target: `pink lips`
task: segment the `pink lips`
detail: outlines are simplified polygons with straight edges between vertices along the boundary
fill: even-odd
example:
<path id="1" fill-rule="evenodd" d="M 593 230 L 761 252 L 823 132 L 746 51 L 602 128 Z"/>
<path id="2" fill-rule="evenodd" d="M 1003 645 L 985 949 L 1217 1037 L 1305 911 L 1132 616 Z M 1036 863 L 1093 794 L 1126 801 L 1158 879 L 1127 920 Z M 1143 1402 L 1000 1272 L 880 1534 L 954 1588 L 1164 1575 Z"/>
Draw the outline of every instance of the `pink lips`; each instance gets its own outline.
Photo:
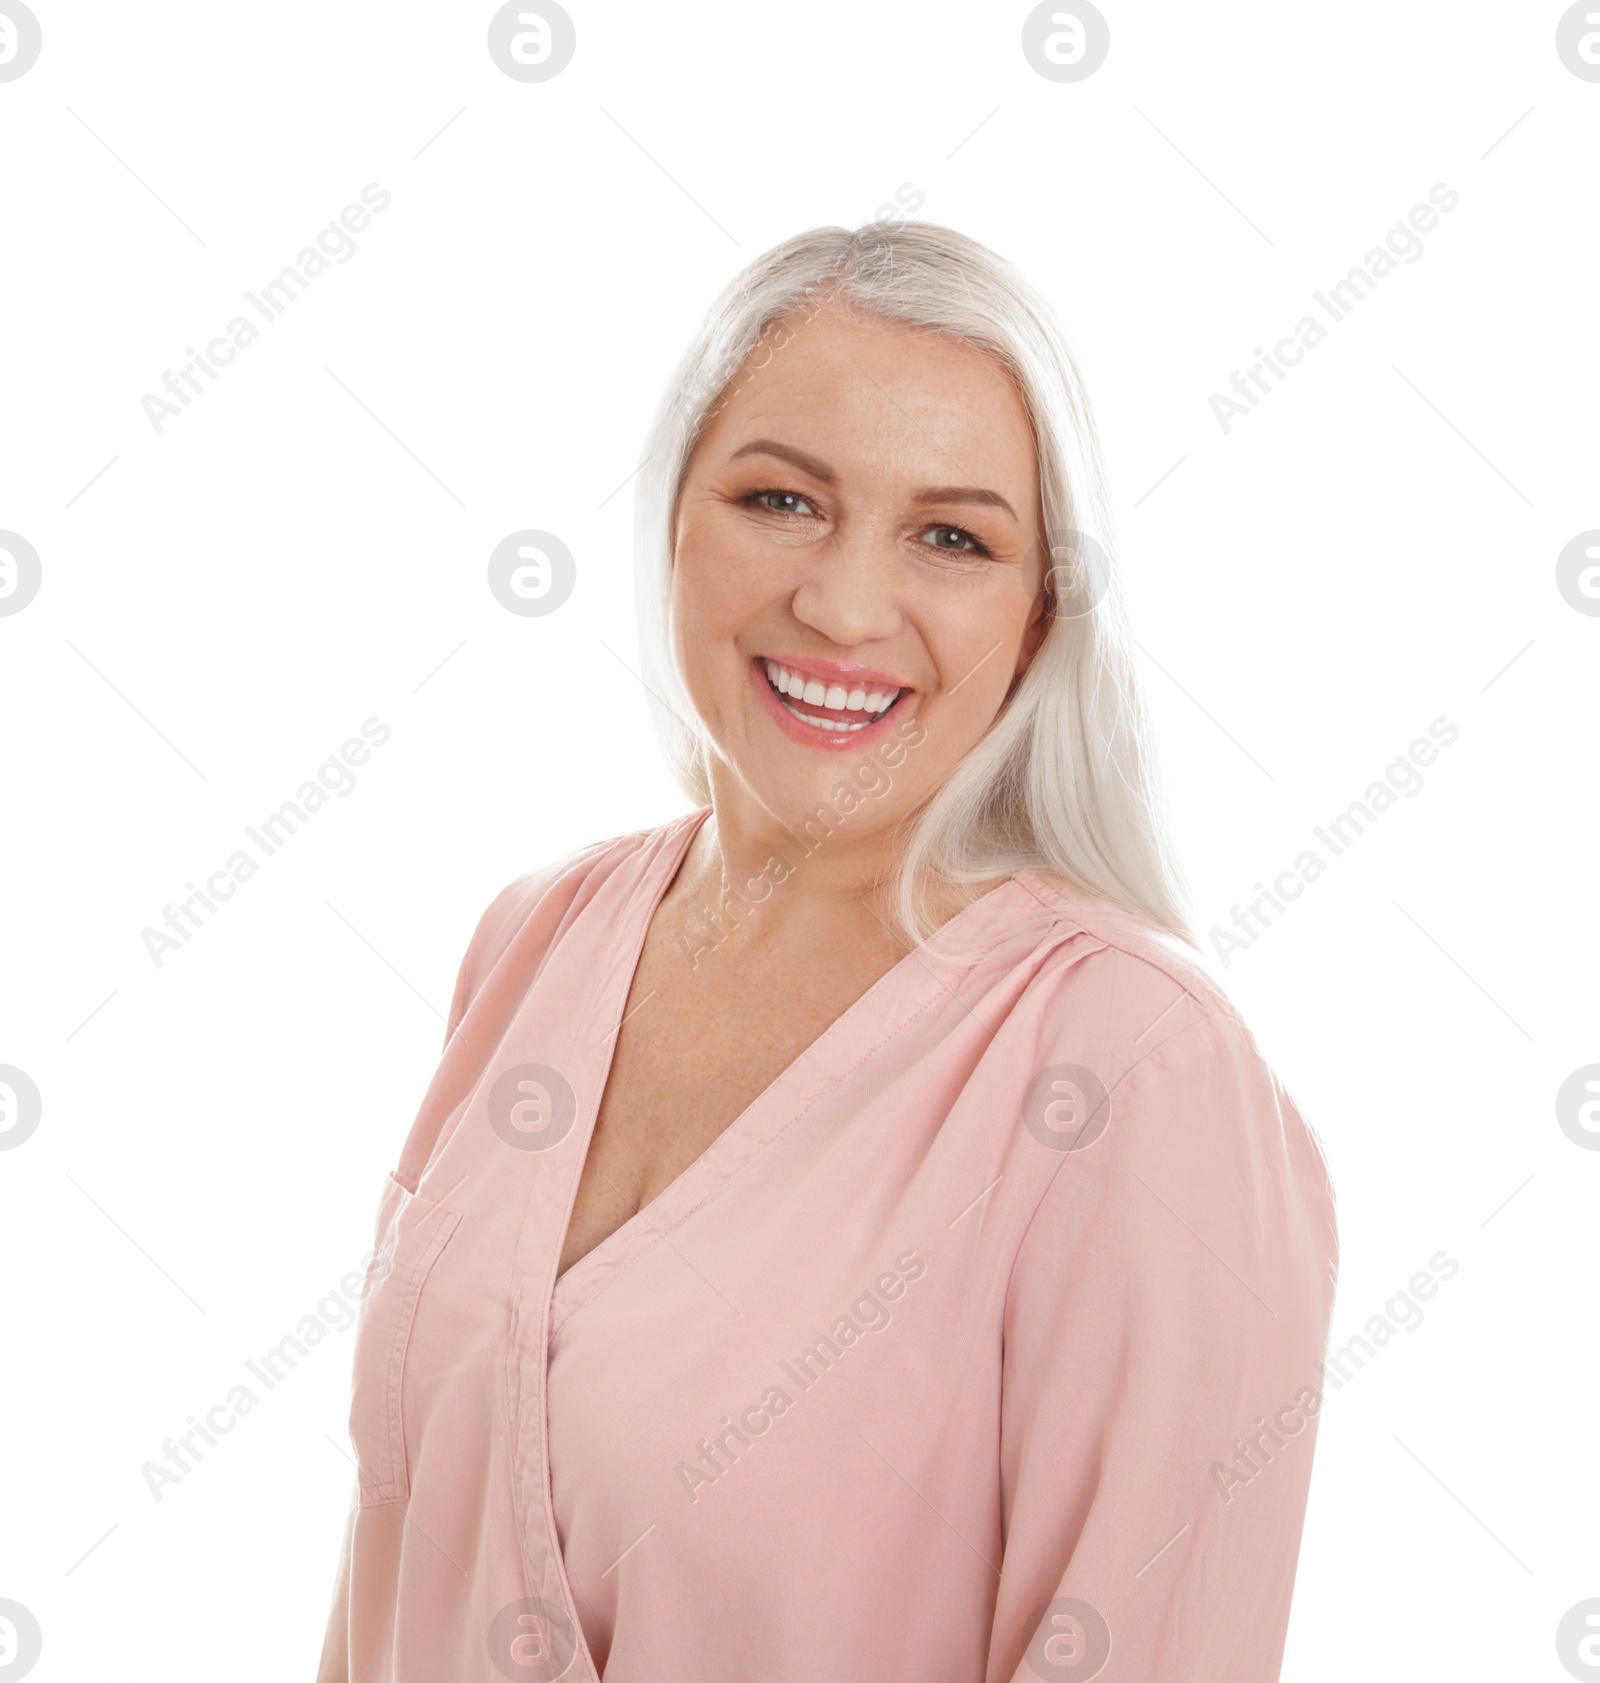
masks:
<path id="1" fill-rule="evenodd" d="M 869 748 L 896 727 L 902 704 L 910 691 L 894 675 L 860 665 L 809 659 L 804 661 L 759 656 L 749 664 L 750 683 L 756 688 L 773 720 L 789 738 L 806 746 L 838 751 Z M 781 700 L 766 677 L 765 666 L 768 658 L 794 672 L 855 688 L 869 685 L 902 692 L 893 705 L 874 722 L 853 730 L 828 730 L 798 717 Z M 806 712 L 820 717 L 854 721 L 863 716 L 858 712 L 807 705 Z"/>
<path id="2" fill-rule="evenodd" d="M 846 688 L 865 687 L 889 691 L 911 687 L 899 677 L 879 669 L 852 663 L 843 663 L 815 658 L 801 658 L 772 654 L 756 657 L 762 666 L 768 659 L 790 671 L 816 677 L 821 681 L 845 684 Z"/>

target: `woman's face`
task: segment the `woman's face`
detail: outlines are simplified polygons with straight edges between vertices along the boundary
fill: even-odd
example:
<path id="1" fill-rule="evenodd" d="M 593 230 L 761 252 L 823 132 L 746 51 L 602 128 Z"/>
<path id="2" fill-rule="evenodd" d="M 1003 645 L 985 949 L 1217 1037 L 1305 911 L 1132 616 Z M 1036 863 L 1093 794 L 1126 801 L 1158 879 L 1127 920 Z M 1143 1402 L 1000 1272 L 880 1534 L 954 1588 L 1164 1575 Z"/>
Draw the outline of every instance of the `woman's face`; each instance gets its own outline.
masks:
<path id="1" fill-rule="evenodd" d="M 970 346 L 831 306 L 770 329 L 731 385 L 687 465 L 676 512 L 672 587 L 676 646 L 694 704 L 714 743 L 712 782 L 720 816 L 733 816 L 746 799 L 789 826 L 822 809 L 858 837 L 882 831 L 926 800 L 984 733 L 1042 637 L 1043 526 L 1033 434 L 1018 391 L 1001 366 Z"/>

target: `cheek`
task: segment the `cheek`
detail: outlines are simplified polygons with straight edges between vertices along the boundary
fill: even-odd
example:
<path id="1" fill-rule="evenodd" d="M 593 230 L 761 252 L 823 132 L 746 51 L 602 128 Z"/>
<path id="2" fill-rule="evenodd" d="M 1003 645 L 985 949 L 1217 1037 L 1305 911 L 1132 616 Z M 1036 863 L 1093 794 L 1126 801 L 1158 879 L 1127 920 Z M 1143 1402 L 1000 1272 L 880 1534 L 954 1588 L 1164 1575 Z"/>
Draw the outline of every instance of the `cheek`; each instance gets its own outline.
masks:
<path id="1" fill-rule="evenodd" d="M 951 715 L 992 717 L 1004 699 L 1014 677 L 1032 604 L 1022 580 L 1014 574 L 986 581 L 990 587 L 963 596 L 953 592 L 927 605 L 922 620 L 939 675 L 941 701 L 949 707 Z"/>
<path id="2" fill-rule="evenodd" d="M 719 714 L 729 702 L 730 686 L 742 685 L 744 660 L 739 639 L 754 636 L 753 627 L 770 619 L 773 606 L 783 600 L 774 580 L 751 562 L 747 544 L 741 544 L 736 533 L 699 530 L 685 534 L 674 560 L 671 595 L 673 636 L 690 691 L 701 710 Z"/>
<path id="3" fill-rule="evenodd" d="M 758 554 L 751 535 L 735 522 L 704 520 L 683 531 L 672 570 L 674 602 L 705 626 L 735 624 L 772 597 L 782 584 L 769 560 Z"/>
<path id="4" fill-rule="evenodd" d="M 938 713 L 942 716 L 944 732 L 961 748 L 969 747 L 984 735 L 1000 710 L 1011 681 L 1012 665 L 1005 649 L 1000 649 L 974 670 L 973 666 L 981 657 L 981 650 L 969 665 L 953 672 L 946 681 L 949 686 L 960 685 L 952 692 L 938 697 Z"/>

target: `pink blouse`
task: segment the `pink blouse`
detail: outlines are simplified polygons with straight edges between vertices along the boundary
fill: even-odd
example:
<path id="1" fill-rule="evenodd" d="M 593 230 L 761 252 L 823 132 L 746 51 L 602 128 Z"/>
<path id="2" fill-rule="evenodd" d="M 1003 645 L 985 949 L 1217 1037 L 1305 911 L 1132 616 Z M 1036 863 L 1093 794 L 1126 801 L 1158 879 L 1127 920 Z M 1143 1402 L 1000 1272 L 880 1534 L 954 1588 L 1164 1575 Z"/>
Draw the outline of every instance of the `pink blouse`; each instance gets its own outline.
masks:
<path id="1" fill-rule="evenodd" d="M 1024 872 L 979 899 L 848 1008 L 675 1182 L 557 1280 L 557 1258 L 646 926 L 705 812 L 599 845 L 506 887 L 484 914 L 462 963 L 444 1055 L 379 1204 L 375 1260 L 357 1334 L 350 1429 L 361 1472 L 323 1674 L 357 1683 L 549 1683 L 558 1677 L 628 1683 L 1264 1683 L 1278 1676 L 1310 1473 L 1337 1252 L 1331 1189 L 1318 1144 L 1232 1006 L 1201 972 L 1128 914 Z"/>

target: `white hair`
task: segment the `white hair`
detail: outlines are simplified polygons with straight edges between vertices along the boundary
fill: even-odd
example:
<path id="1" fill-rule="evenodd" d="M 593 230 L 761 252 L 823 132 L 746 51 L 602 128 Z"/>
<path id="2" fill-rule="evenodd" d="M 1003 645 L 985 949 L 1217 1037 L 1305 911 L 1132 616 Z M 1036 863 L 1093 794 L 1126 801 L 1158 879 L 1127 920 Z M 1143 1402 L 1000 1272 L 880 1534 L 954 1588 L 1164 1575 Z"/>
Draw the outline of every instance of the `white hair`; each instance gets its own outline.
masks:
<path id="1" fill-rule="evenodd" d="M 1115 568 L 1109 501 L 1096 433 L 1079 373 L 1051 307 L 1010 263 L 965 235 L 935 223 L 902 221 L 813 229 L 785 240 L 748 264 L 718 295 L 674 372 L 649 429 L 635 503 L 640 649 L 655 722 L 675 778 L 698 806 L 710 804 L 709 742 L 672 653 L 670 617 L 673 534 L 679 489 L 693 449 L 753 350 L 785 320 L 834 305 L 969 344 L 995 357 L 1013 378 L 1033 426 L 1050 563 L 1045 584 L 1047 626 L 1037 653 L 983 736 L 897 833 L 896 865 L 888 902 L 906 937 L 920 941 L 934 928 L 933 889 L 970 898 L 1021 870 L 1044 872 L 1130 912 L 1157 931 L 1195 946 L 1183 880 L 1160 807 L 1152 734 L 1136 682 L 1131 635 Z"/>

